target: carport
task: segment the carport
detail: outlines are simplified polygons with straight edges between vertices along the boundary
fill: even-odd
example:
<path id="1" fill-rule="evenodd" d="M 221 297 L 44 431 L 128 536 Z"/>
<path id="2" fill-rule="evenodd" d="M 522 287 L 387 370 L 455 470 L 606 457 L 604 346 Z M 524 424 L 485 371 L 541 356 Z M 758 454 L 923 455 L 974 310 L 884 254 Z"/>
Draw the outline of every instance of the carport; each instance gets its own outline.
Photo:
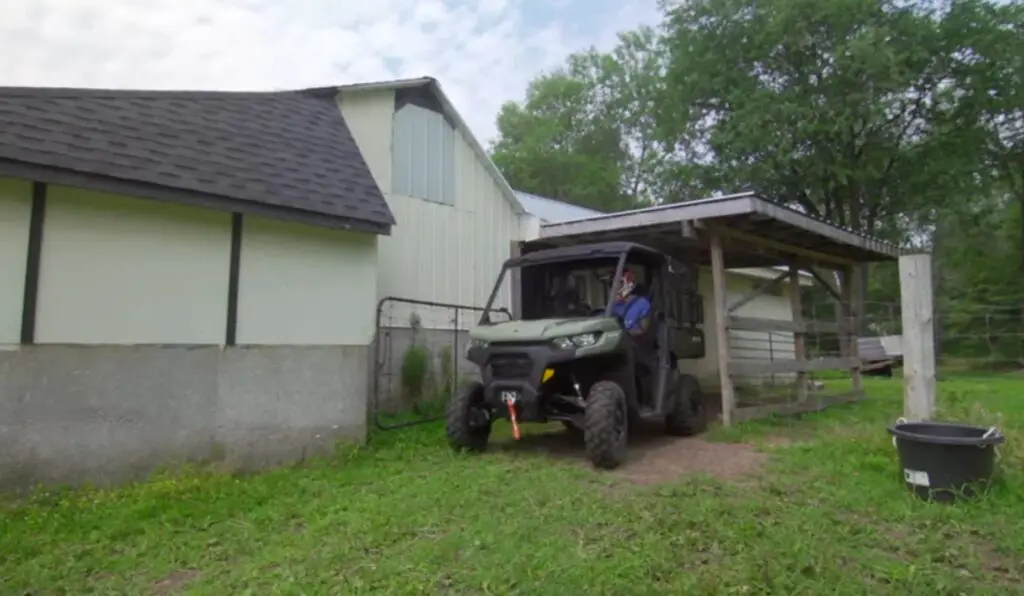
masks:
<path id="1" fill-rule="evenodd" d="M 822 409 L 831 404 L 856 400 L 862 397 L 858 332 L 860 315 L 854 307 L 860 277 L 854 273 L 859 264 L 897 260 L 901 250 L 893 244 L 867 237 L 767 201 L 754 193 L 742 193 L 542 225 L 537 238 L 521 245 L 523 253 L 549 247 L 618 240 L 629 241 L 651 246 L 684 261 L 711 267 L 713 316 L 703 324 L 709 344 L 716 344 L 706 357 L 716 359 L 721 391 L 722 420 L 725 425 L 773 414 L 792 414 Z M 768 361 L 737 358 L 730 352 L 730 331 L 786 332 L 792 336 L 794 358 Z M 738 408 L 734 386 L 737 378 L 785 374 L 794 379 L 794 396 L 785 402 Z M 805 321 L 798 286 L 798 271 L 807 271 L 836 299 L 836 319 L 828 321 Z M 736 311 L 764 292 L 768 292 L 785 282 L 789 284 L 792 321 L 736 315 Z M 726 289 L 726 269 L 782 266 L 781 272 L 730 303 Z M 850 389 L 839 394 L 825 395 L 809 390 L 808 373 L 827 370 L 847 370 L 851 378 Z M 810 333 L 832 333 L 836 338 L 839 353 L 823 357 L 806 353 L 805 338 Z M 925 298 L 931 311 L 930 274 L 928 284 L 912 297 L 920 312 Z M 908 324 L 905 294 L 904 330 L 919 324 L 914 320 Z M 920 275 L 920 261 L 914 271 Z"/>

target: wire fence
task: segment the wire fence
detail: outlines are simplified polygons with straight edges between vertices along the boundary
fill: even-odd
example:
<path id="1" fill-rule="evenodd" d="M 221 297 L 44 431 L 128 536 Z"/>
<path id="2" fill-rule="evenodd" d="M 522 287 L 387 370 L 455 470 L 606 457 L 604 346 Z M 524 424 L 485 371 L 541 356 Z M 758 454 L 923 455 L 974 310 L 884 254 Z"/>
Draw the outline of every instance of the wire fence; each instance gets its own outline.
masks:
<path id="1" fill-rule="evenodd" d="M 741 373 L 733 374 L 738 407 L 752 407 L 786 403 L 853 392 L 852 372 L 844 366 L 850 355 L 849 338 L 835 329 L 852 322 L 843 317 L 834 304 L 810 304 L 805 308 L 804 319 L 811 331 L 803 335 L 805 357 L 827 365 L 802 375 L 792 372 L 776 372 L 772 364 L 795 360 L 796 351 L 795 333 L 783 331 L 730 331 L 729 340 L 731 357 L 742 364 Z M 1002 304 L 937 304 L 933 312 L 933 320 L 938 374 L 957 372 L 999 373 L 1024 371 L 1024 305 L 1008 301 Z M 903 357 L 902 311 L 899 303 L 870 301 L 865 304 L 857 340 L 862 376 L 900 377 Z"/>

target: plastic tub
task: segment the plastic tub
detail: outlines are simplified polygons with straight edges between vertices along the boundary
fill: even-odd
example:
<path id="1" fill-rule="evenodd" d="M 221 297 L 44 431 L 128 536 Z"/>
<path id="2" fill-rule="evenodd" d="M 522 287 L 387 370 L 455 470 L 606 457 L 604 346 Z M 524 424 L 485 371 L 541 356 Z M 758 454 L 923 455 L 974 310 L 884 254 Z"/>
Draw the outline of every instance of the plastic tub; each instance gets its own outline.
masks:
<path id="1" fill-rule="evenodd" d="M 977 489 L 985 487 L 993 476 L 996 457 L 996 446 L 1005 442 L 1004 436 L 994 427 L 986 428 L 954 423 L 926 422 L 908 422 L 901 419 L 888 429 L 897 448 L 906 486 L 922 499 L 943 502 L 952 502 L 958 497 L 973 498 L 977 495 Z"/>

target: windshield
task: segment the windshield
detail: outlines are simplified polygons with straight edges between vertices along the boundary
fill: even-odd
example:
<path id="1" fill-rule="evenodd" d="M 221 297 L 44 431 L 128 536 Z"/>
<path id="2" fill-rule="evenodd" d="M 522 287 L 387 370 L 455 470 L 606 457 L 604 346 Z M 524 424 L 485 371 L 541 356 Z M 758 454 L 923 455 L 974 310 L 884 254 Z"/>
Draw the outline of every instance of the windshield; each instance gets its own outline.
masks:
<path id="1" fill-rule="evenodd" d="M 606 314 L 613 283 L 619 260 L 616 256 L 598 258 L 515 266 L 506 265 L 501 272 L 494 292 L 488 304 L 482 322 L 506 320 L 508 315 L 494 316 L 499 309 L 502 294 L 510 291 L 513 277 L 518 276 L 521 290 L 521 303 L 512 318 L 519 320 L 531 320 L 596 316 Z M 646 267 L 632 267 L 642 284 L 647 275 Z"/>

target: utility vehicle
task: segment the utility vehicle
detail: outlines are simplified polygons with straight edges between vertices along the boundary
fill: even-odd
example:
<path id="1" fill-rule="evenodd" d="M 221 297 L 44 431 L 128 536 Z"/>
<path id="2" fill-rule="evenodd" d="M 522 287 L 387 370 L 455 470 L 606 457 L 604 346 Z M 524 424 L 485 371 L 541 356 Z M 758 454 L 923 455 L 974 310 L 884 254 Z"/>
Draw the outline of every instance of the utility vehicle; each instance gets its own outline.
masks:
<path id="1" fill-rule="evenodd" d="M 448 403 L 445 432 L 452 447 L 458 450 L 484 451 L 495 419 L 508 419 L 518 440 L 520 423 L 561 422 L 571 432 L 582 433 L 588 456 L 596 468 L 611 469 L 621 464 L 626 457 L 628 430 L 641 422 L 657 420 L 669 434 L 684 436 L 701 433 L 707 426 L 703 397 L 696 378 L 678 371 L 678 360 L 704 357 L 703 300 L 697 289 L 697 270 L 651 248 L 628 242 L 606 242 L 578 246 L 544 249 L 506 260 L 476 327 L 471 330 L 467 358 L 480 368 L 482 382 L 469 383 Z M 632 295 L 646 297 L 651 305 L 646 330 L 638 334 L 630 333 L 612 312 L 624 271 L 629 270 L 637 281 Z M 522 302 L 511 320 L 492 322 L 492 315 L 511 278 L 518 275 Z"/>

